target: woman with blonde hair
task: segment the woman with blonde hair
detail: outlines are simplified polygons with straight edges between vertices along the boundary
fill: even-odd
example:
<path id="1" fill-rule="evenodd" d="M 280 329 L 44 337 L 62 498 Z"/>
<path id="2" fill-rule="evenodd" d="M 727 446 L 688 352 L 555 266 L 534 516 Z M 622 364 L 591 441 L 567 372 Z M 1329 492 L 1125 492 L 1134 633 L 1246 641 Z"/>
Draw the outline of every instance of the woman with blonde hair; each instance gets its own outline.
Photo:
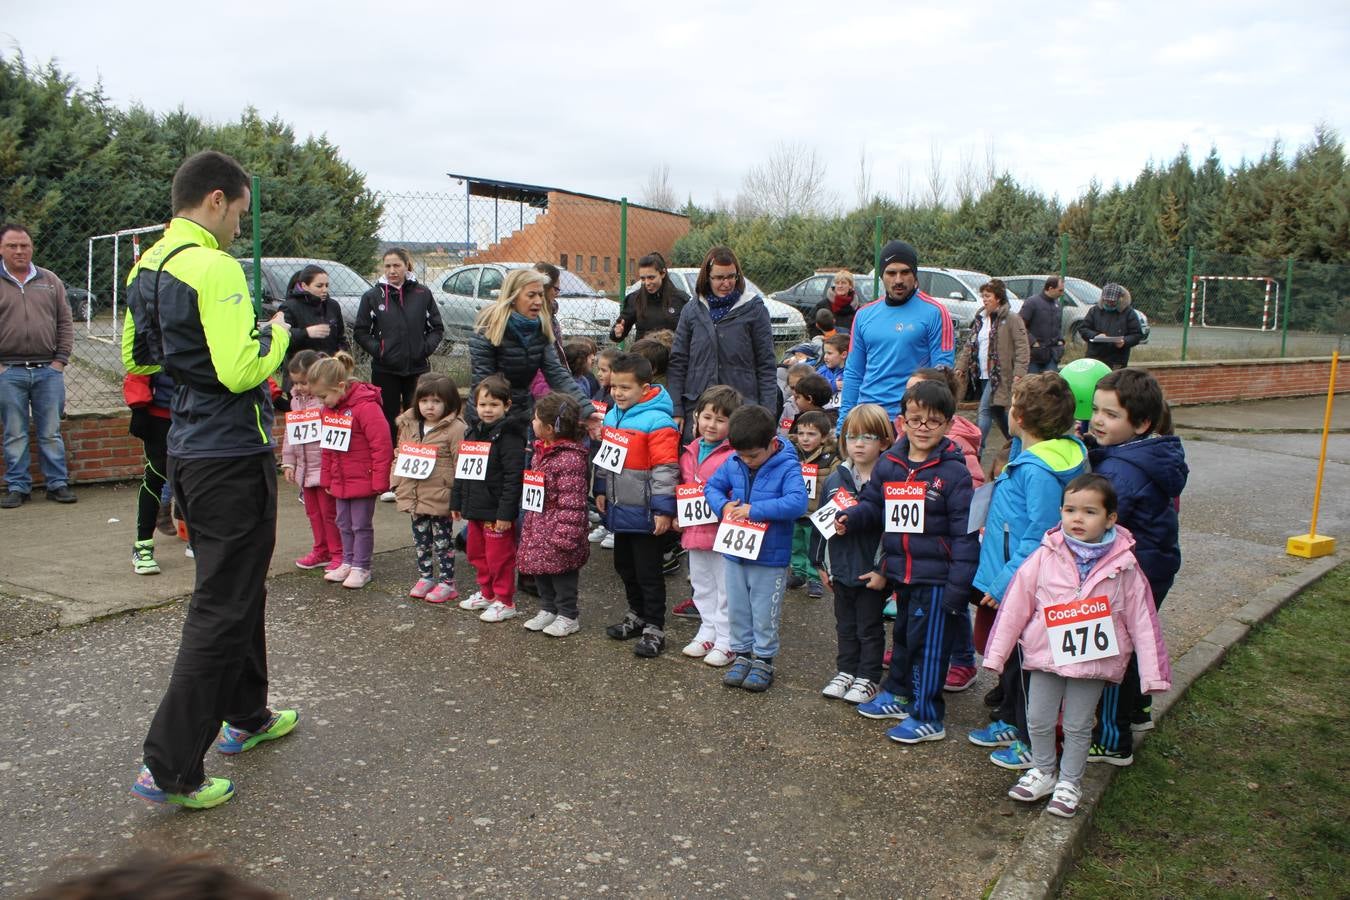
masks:
<path id="1" fill-rule="evenodd" d="M 854 316 L 859 308 L 866 303 L 865 299 L 855 291 L 855 276 L 845 268 L 834 273 L 833 282 L 825 297 L 816 306 L 817 311 L 822 309 L 829 310 L 835 318 L 835 329 L 842 334 L 850 334 Z"/>
<path id="2" fill-rule="evenodd" d="M 503 375 L 510 385 L 512 394 L 510 412 L 511 416 L 522 416 L 528 421 L 533 409 L 533 399 L 530 388 L 536 372 L 541 372 L 550 387 L 575 398 L 582 406 L 584 418 L 590 413 L 590 401 L 581 392 L 565 363 L 558 355 L 551 317 L 545 313 L 545 289 L 549 282 L 548 276 L 532 269 L 510 269 L 494 303 L 480 311 L 470 343 L 471 373 L 469 399 L 466 410 L 471 421 L 476 420 L 476 409 L 473 400 L 475 388 L 483 379 L 495 373 Z"/>

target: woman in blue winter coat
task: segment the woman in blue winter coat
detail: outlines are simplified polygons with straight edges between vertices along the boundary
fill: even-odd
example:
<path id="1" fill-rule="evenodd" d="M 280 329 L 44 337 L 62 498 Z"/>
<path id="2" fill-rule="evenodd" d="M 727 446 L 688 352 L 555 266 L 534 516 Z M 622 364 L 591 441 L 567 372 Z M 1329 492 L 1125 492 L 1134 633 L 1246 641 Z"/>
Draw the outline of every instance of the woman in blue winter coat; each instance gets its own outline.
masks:
<path id="1" fill-rule="evenodd" d="M 684 305 L 675 332 L 667 374 L 667 386 L 675 406 L 675 418 L 686 442 L 691 439 L 697 399 L 710 386 L 721 383 L 736 389 L 748 403 L 765 407 L 773 417 L 780 411 L 782 399 L 777 386 L 772 327 L 767 308 L 759 294 L 747 295 L 745 279 L 735 254 L 727 247 L 710 248 L 697 278 L 696 297 Z"/>

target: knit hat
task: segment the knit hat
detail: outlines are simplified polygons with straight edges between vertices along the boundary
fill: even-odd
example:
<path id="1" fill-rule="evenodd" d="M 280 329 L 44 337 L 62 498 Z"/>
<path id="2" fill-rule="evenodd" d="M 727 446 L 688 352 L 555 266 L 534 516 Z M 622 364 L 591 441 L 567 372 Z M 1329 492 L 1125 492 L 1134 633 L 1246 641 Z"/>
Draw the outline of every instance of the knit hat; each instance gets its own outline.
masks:
<path id="1" fill-rule="evenodd" d="M 898 262 L 906 264 L 917 271 L 918 263 L 917 252 L 913 246 L 905 242 L 897 240 L 891 240 L 883 247 L 881 253 L 881 267 L 883 271 L 889 263 Z"/>
<path id="2" fill-rule="evenodd" d="M 1122 305 L 1130 305 L 1130 295 L 1128 290 L 1118 283 L 1108 283 L 1102 287 L 1101 302 L 1105 309 L 1113 310 Z"/>

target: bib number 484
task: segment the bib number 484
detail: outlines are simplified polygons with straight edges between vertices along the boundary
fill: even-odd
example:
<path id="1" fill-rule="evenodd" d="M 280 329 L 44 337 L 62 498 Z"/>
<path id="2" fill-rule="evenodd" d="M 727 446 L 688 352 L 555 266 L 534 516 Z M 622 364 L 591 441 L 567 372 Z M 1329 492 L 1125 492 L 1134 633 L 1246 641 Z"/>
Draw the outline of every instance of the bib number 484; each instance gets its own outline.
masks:
<path id="1" fill-rule="evenodd" d="M 767 523 L 744 521 L 723 521 L 717 531 L 714 547 L 719 552 L 749 560 L 757 559 L 762 549 L 763 539 L 768 527 Z"/>

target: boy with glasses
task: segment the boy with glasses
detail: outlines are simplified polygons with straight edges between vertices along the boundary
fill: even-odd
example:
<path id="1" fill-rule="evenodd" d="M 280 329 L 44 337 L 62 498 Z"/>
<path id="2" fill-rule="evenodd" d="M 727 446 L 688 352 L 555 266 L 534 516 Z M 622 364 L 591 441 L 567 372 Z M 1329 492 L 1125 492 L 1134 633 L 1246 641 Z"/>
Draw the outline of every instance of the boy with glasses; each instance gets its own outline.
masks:
<path id="1" fill-rule="evenodd" d="M 837 532 L 882 528 L 881 564 L 888 583 L 896 590 L 898 603 L 891 666 L 878 695 L 857 707 L 859 714 L 869 718 L 902 720 L 886 734 L 894 741 L 911 744 L 945 738 L 943 689 L 958 619 L 967 604 L 979 554 L 978 537 L 968 529 L 973 484 L 961 450 L 946 436 L 956 409 L 956 399 L 944 384 L 925 381 L 909 389 L 901 400 L 903 436 L 878 460 L 871 479 L 861 491 L 858 505 L 837 517 Z"/>

